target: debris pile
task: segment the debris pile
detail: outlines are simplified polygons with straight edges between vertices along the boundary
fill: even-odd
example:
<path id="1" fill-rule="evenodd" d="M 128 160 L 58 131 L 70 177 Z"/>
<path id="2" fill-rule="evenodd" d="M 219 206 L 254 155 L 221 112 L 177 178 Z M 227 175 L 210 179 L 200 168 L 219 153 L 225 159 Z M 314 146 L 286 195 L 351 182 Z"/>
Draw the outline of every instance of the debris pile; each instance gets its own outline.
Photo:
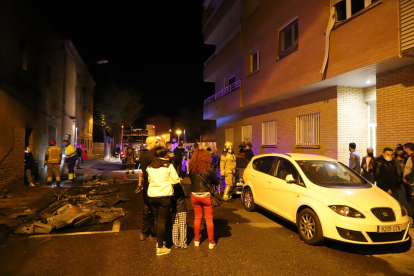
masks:
<path id="1" fill-rule="evenodd" d="M 29 209 L 22 212 L 16 213 L 7 219 L 13 219 L 20 218 L 21 225 L 17 227 L 14 233 L 27 235 L 36 234 L 46 234 L 64 227 L 79 227 L 94 224 L 108 223 L 126 215 L 126 212 L 121 208 L 114 207 L 115 205 L 130 200 L 123 197 L 117 179 L 111 180 L 106 180 L 96 176 L 88 181 L 84 181 L 83 186 L 78 189 L 73 189 L 65 190 L 63 194 L 57 196 L 57 200 L 41 211 L 37 212 Z"/>

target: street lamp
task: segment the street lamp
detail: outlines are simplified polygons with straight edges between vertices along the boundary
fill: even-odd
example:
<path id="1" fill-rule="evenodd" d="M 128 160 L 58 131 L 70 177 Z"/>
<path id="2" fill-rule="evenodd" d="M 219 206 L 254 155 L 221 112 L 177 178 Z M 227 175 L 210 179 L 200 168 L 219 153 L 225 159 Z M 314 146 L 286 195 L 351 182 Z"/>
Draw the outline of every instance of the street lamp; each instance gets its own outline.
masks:
<path id="1" fill-rule="evenodd" d="M 180 129 L 179 131 L 178 129 L 176 132 L 178 135 L 178 145 L 179 143 L 179 137 L 181 133 Z"/>

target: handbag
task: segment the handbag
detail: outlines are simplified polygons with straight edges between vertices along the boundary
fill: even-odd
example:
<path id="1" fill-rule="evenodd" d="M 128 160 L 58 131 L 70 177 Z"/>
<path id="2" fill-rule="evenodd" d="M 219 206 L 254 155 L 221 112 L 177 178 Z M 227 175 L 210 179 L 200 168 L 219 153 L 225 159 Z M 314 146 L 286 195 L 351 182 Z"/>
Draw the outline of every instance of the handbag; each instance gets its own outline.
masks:
<path id="1" fill-rule="evenodd" d="M 211 195 L 211 198 L 213 207 L 217 207 L 220 206 L 223 200 L 223 199 L 220 193 L 215 189 L 212 191 L 211 192 L 211 188 L 203 181 L 202 180 L 203 186 L 207 187 Z"/>

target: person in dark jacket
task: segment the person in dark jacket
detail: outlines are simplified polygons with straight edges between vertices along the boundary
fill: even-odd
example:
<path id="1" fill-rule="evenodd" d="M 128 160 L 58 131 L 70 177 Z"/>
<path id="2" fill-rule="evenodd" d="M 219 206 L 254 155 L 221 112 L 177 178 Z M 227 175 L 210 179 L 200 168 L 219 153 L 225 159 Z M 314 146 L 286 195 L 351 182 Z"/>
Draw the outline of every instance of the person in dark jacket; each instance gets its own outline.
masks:
<path id="1" fill-rule="evenodd" d="M 374 167 L 374 178 L 376 182 L 378 187 L 394 197 L 393 191 L 397 188 L 399 182 L 399 178 L 397 169 L 397 165 L 393 158 L 393 150 L 387 147 L 383 149 L 383 154 L 377 158 Z"/>
<path id="2" fill-rule="evenodd" d="M 173 152 L 174 154 L 173 162 L 174 160 L 174 166 L 180 178 L 182 179 L 183 176 L 182 165 L 183 156 L 184 148 L 182 143 L 179 143 L 177 148 L 175 148 Z"/>
<path id="3" fill-rule="evenodd" d="M 239 147 L 238 145 L 239 151 L 237 155 L 240 156 L 245 157 L 245 152 L 246 152 L 243 146 L 244 145 L 239 145 Z"/>
<path id="4" fill-rule="evenodd" d="M 139 153 L 139 160 L 142 174 L 143 182 L 143 193 L 144 205 L 143 216 L 142 229 L 140 235 L 140 241 L 149 240 L 155 240 L 154 237 L 155 232 L 154 225 L 154 220 L 155 220 L 153 211 L 149 200 L 148 193 L 149 182 L 148 179 L 147 167 L 153 162 L 155 158 L 154 149 L 157 145 L 158 141 L 157 137 L 151 136 L 146 139 L 146 148 L 141 149 Z"/>
<path id="5" fill-rule="evenodd" d="M 245 157 L 248 161 L 249 163 L 251 160 L 254 156 L 254 154 L 251 148 L 252 144 L 250 143 L 248 143 L 246 144 Z"/>
<path id="6" fill-rule="evenodd" d="M 29 184 L 29 186 L 35 186 L 35 184 L 33 182 L 32 171 L 34 167 L 34 160 L 33 155 L 30 150 L 30 147 L 27 147 L 25 153 L 25 167 L 26 177 Z"/>
<path id="7" fill-rule="evenodd" d="M 179 183 L 173 185 L 174 194 L 171 201 L 172 213 L 172 221 L 173 225 L 172 230 L 172 237 L 175 248 L 187 249 L 187 214 L 186 199 L 184 191 L 182 185 Z"/>
<path id="8" fill-rule="evenodd" d="M 135 163 L 136 155 L 135 150 L 132 146 L 132 144 L 128 144 L 128 146 L 126 150 L 126 174 L 129 174 L 130 169 L 132 172 L 132 174 L 134 174 L 135 168 Z"/>
<path id="9" fill-rule="evenodd" d="M 211 191 L 214 191 L 216 185 L 222 185 L 214 170 L 210 165 L 211 159 L 209 152 L 204 149 L 198 149 L 193 155 L 190 169 L 191 191 L 191 200 L 193 207 L 195 216 L 194 225 L 194 246 L 200 246 L 200 232 L 202 216 L 203 216 L 203 210 L 207 226 L 207 231 L 209 242 L 209 249 L 214 249 L 216 245 L 214 238 L 213 209 L 211 195 Z"/>
<path id="10" fill-rule="evenodd" d="M 373 169 L 375 162 L 376 158 L 374 156 L 372 147 L 368 147 L 367 150 L 367 156 L 363 157 L 362 160 L 361 166 L 362 170 L 362 173 L 361 173 L 363 177 L 372 183 L 374 183 Z"/>
<path id="11" fill-rule="evenodd" d="M 80 145 L 78 145 L 77 149 L 76 147 L 77 161 L 77 169 L 81 169 L 80 164 L 81 166 L 82 160 L 82 149 Z"/>

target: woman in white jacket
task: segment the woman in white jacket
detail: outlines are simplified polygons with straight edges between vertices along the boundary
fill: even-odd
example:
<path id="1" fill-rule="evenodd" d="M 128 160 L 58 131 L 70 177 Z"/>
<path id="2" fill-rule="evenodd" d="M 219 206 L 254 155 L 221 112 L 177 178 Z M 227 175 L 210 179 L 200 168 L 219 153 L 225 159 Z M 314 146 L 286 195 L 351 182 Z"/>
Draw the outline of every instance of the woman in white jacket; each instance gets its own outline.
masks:
<path id="1" fill-rule="evenodd" d="M 161 255 L 170 253 L 171 249 L 165 247 L 164 242 L 166 239 L 165 231 L 166 227 L 166 221 L 170 214 L 171 200 L 173 193 L 173 184 L 176 184 L 180 182 L 179 177 L 173 165 L 168 160 L 168 152 L 165 147 L 157 147 L 155 150 L 155 159 L 147 168 L 149 184 L 148 193 L 152 209 L 153 209 L 155 218 L 155 228 L 157 240 L 157 246 L 156 255 Z"/>

